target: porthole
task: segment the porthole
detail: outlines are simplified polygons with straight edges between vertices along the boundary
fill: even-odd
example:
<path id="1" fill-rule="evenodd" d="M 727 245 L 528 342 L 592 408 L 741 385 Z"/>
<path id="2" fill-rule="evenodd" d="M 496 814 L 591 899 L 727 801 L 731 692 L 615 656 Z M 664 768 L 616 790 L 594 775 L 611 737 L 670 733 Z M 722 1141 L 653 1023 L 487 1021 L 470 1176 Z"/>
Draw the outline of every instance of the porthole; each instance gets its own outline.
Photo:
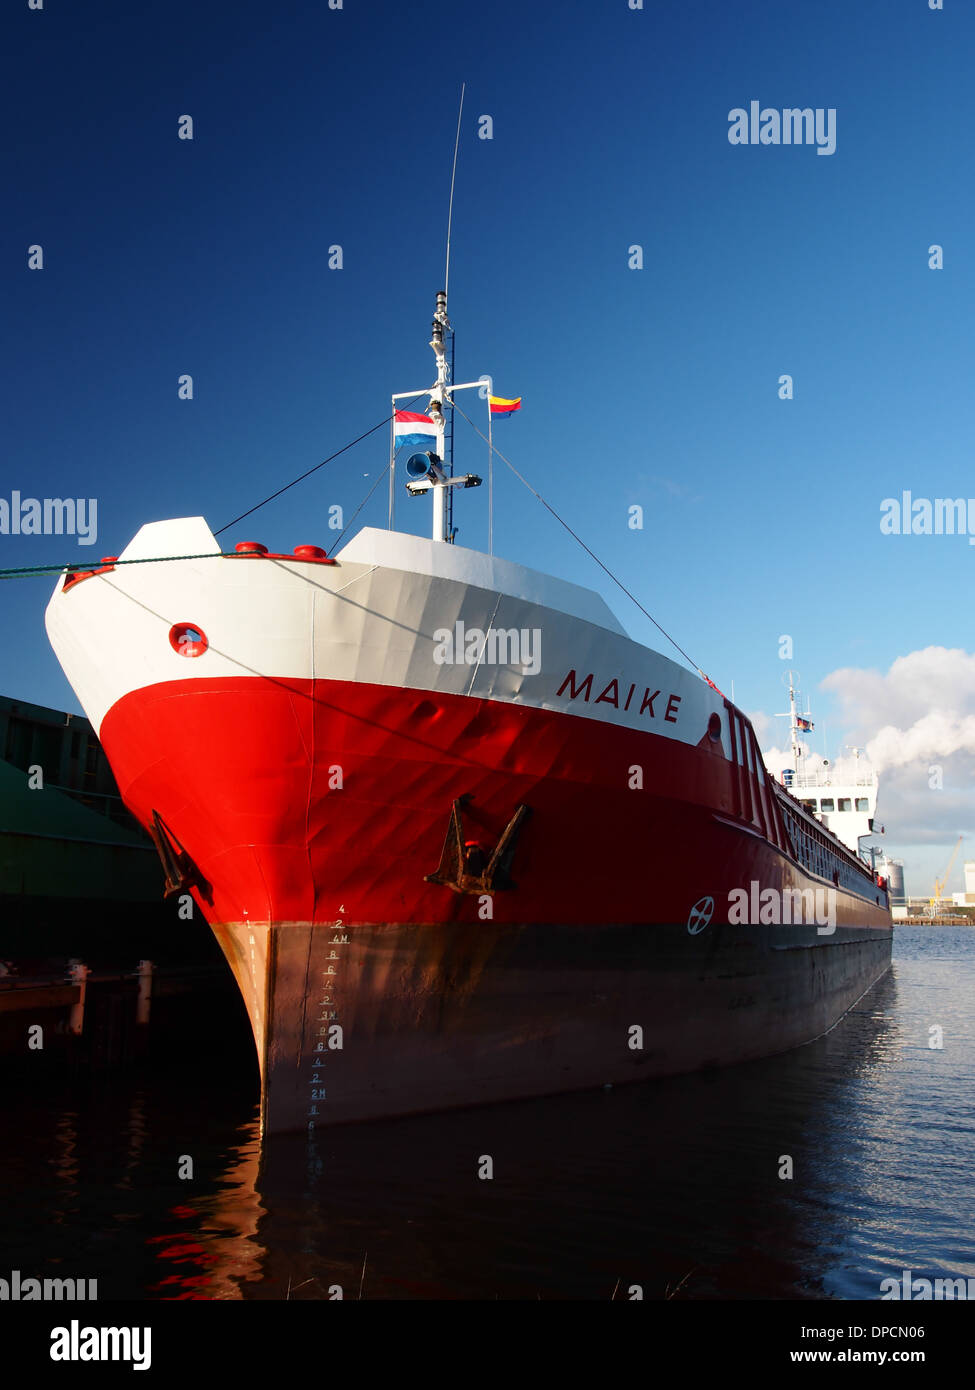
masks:
<path id="1" fill-rule="evenodd" d="M 181 656 L 193 658 L 203 655 L 208 649 L 208 640 L 202 629 L 197 625 L 190 623 L 177 623 L 170 629 L 169 640 L 174 651 Z"/>

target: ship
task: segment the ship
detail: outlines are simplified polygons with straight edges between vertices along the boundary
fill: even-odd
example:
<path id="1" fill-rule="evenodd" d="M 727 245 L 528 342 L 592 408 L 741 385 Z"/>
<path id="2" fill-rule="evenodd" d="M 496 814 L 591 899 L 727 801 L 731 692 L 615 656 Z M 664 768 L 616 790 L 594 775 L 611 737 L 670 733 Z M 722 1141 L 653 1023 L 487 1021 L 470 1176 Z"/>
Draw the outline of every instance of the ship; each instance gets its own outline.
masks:
<path id="1" fill-rule="evenodd" d="M 260 1070 L 264 1135 L 639 1081 L 757 1058 L 799 1046 L 827 1032 L 890 968 L 892 925 L 886 884 L 868 860 L 767 770 L 751 720 L 702 673 L 633 639 L 600 593 L 493 554 L 457 544 L 452 503 L 482 478 L 453 471 L 453 413 L 462 389 L 492 399 L 492 377 L 455 385 L 445 343 L 452 335 L 444 291 L 437 294 L 431 342 L 438 370 L 433 386 L 393 395 L 390 419 L 420 422 L 404 471 L 415 506 L 431 493 L 431 536 L 395 529 L 396 426 L 391 429 L 388 527 L 365 526 L 335 551 L 309 543 L 283 554 L 250 540 L 225 551 L 202 516 L 146 523 L 118 556 L 61 574 L 45 615 L 50 642 L 106 753 L 125 804 L 154 840 L 170 891 L 190 901 L 220 942 L 249 1014 Z M 396 409 L 405 398 L 427 397 L 422 415 Z"/>

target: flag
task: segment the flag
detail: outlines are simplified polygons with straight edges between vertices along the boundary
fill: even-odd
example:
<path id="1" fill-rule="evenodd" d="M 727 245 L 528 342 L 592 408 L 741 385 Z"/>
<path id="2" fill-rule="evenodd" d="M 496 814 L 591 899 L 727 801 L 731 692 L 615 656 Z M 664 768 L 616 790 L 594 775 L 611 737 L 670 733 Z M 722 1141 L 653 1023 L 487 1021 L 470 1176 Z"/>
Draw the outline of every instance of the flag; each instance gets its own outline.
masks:
<path id="1" fill-rule="evenodd" d="M 801 731 L 812 731 L 814 727 L 813 721 L 797 715 L 797 728 Z"/>
<path id="2" fill-rule="evenodd" d="M 436 445 L 437 431 L 434 422 L 429 415 L 407 411 L 394 411 L 394 449 L 405 446 L 431 449 Z"/>
<path id="3" fill-rule="evenodd" d="M 490 411 L 492 415 L 510 415 L 521 408 L 521 398 L 510 399 L 493 396 L 489 396 Z"/>

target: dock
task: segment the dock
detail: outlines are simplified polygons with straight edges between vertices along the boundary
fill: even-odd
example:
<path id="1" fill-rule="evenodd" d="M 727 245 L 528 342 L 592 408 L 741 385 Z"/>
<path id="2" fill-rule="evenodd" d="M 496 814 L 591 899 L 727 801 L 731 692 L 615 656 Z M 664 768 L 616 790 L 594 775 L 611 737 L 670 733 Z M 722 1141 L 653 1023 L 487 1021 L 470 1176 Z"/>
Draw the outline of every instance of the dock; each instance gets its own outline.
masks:
<path id="1" fill-rule="evenodd" d="M 66 1071 L 112 1069 L 161 1058 L 177 1039 L 180 1052 L 197 1043 L 211 1049 L 220 1039 L 249 1048 L 249 1026 L 229 968 L 222 962 L 157 967 L 149 960 L 140 960 L 132 970 L 90 969 L 81 959 L 70 961 L 67 968 L 15 967 L 0 961 L 0 1053 L 5 1071 L 18 1068 Z"/>

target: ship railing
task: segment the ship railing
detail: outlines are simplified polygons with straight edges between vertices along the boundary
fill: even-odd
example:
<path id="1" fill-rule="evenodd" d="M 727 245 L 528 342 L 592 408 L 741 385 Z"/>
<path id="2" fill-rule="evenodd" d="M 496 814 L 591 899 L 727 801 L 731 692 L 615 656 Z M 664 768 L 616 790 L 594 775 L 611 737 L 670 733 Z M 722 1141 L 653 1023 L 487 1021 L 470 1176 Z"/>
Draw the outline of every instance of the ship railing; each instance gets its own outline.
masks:
<path id="1" fill-rule="evenodd" d="M 800 776 L 793 777 L 792 786 L 803 788 L 820 788 L 850 786 L 859 786 L 872 787 L 877 785 L 876 779 L 864 777 L 851 778 L 839 778 L 835 782 L 825 781 L 814 776 Z"/>
<path id="2" fill-rule="evenodd" d="M 813 812 L 809 811 L 794 794 L 795 786 L 787 788 L 772 779 L 770 783 L 778 793 L 788 798 L 786 804 L 787 812 L 795 816 L 818 834 L 825 837 L 831 850 L 849 865 L 868 872 L 873 877 L 874 872 L 872 864 L 862 857 L 860 848 L 854 849 L 841 840 L 829 827 L 823 824 Z"/>

